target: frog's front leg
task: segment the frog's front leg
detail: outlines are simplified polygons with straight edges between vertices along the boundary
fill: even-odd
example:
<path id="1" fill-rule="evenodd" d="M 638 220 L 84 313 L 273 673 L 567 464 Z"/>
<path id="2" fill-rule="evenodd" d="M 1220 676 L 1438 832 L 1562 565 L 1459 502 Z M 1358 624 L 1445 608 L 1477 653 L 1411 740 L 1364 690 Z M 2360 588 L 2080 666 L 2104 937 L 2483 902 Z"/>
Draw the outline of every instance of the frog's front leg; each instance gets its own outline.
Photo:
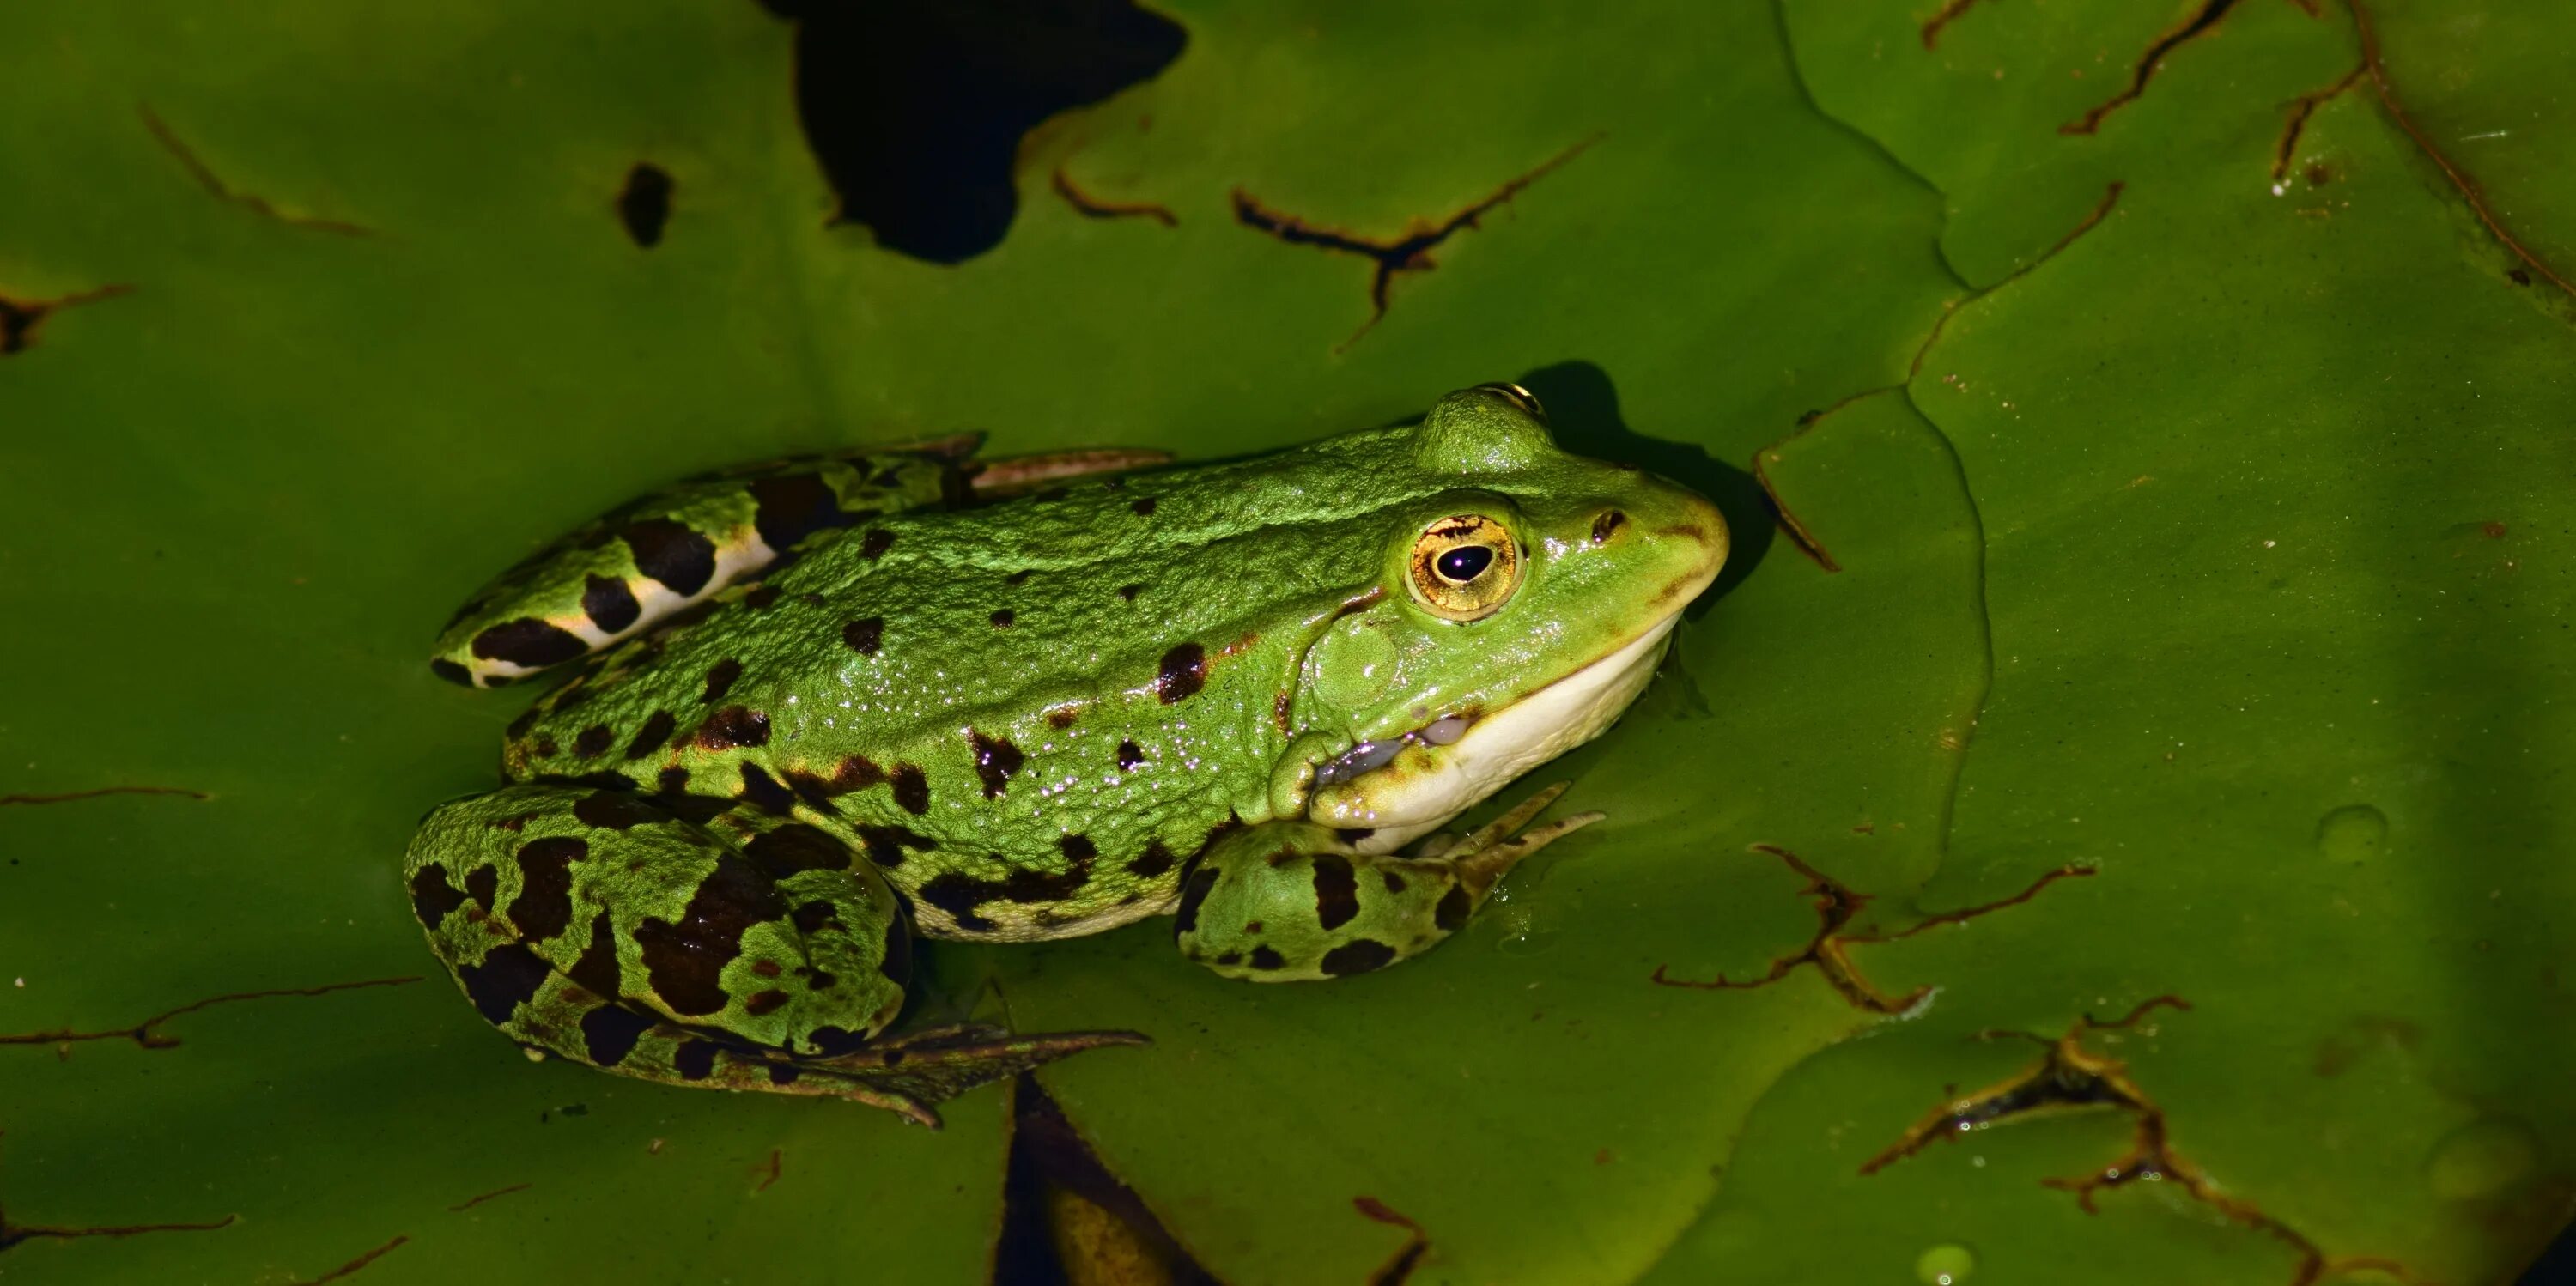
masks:
<path id="1" fill-rule="evenodd" d="M 1469 836 L 1435 838 L 1413 856 L 1360 854 L 1328 828 L 1306 822 L 1275 822 L 1233 833 L 1203 856 L 1185 879 L 1177 909 L 1176 939 L 1185 956 L 1227 976 L 1260 981 L 1310 980 L 1371 971 L 1426 950 L 1465 924 L 1512 866 L 1565 834 L 1602 818 L 1597 812 L 1575 815 L 1521 833 L 1519 829 L 1563 792 L 1563 783 L 1547 788 Z"/>
<path id="2" fill-rule="evenodd" d="M 1095 1045 L 1134 1041 L 1122 1032 L 1011 1038 L 986 1029 L 946 1029 L 892 1042 L 872 1040 L 898 1015 L 911 971 L 909 914 L 874 869 L 821 827 L 738 808 L 696 822 L 630 792 L 533 782 L 446 804 L 426 817 L 406 859 L 407 886 L 432 946 L 486 1020 L 526 1046 L 638 1078 L 666 1083 L 835 1096 L 882 1106 L 935 1126 L 932 1104 L 974 1085 Z"/>

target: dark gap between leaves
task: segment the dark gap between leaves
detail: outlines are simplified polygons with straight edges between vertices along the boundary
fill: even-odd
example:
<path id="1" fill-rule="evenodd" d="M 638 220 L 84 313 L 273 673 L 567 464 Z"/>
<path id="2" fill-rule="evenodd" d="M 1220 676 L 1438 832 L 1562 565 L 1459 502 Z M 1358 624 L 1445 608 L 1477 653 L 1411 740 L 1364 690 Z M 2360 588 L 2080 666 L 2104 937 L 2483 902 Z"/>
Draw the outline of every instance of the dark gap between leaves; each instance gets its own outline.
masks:
<path id="1" fill-rule="evenodd" d="M 1173 1286 L 1220 1286 L 1219 1280 L 1194 1261 L 1131 1189 L 1107 1169 L 1035 1078 L 1023 1074 L 1014 1080 L 1014 1125 L 1004 1188 L 1004 1213 L 990 1280 L 997 1286 L 1062 1286 L 1075 1281 L 1104 1279 L 1098 1270 L 1120 1267 L 1114 1259 L 1094 1264 L 1095 1272 L 1081 1273 L 1066 1261 L 1068 1253 L 1080 1254 L 1083 1229 L 1069 1225 L 1068 1214 L 1109 1231 L 1113 1254 L 1126 1253 L 1150 1261 Z"/>
<path id="2" fill-rule="evenodd" d="M 797 110 L 810 147 L 840 202 L 832 221 L 864 223 L 885 248 L 933 263 L 957 264 L 999 245 L 1017 211 L 1014 172 L 1023 136 L 1049 116 L 1103 99 L 1158 74 L 1180 54 L 1187 35 L 1178 24 L 1124 0 L 959 0 L 951 4 L 913 5 L 881 0 L 760 0 L 772 14 L 796 23 L 794 74 Z"/>

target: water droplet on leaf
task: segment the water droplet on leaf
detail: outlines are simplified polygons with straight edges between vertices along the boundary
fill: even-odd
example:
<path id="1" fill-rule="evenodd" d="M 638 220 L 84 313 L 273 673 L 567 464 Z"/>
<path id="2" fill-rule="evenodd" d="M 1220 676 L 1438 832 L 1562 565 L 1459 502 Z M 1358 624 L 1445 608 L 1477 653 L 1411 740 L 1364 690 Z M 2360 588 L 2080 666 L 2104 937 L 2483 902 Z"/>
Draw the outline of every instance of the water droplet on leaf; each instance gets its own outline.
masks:
<path id="1" fill-rule="evenodd" d="M 2511 1118 L 2491 1117 L 2474 1121 L 2455 1130 L 2437 1145 L 2427 1166 L 2427 1180 L 2437 1196 L 2447 1200 L 2478 1200 L 2501 1195 L 2537 1171 L 2540 1159 L 2540 1144 L 2527 1126 Z"/>
<path id="2" fill-rule="evenodd" d="M 2325 815 L 2318 824 L 2315 841 L 2317 849 L 2330 860 L 2356 863 L 2365 862 L 2379 855 L 2385 849 L 2388 827 L 2387 817 L 2371 805 L 2357 804 L 2338 808 Z"/>
<path id="3" fill-rule="evenodd" d="M 1946 1243 L 1927 1248 L 1917 1259 L 1915 1269 L 1918 1280 L 1926 1286 L 1954 1286 L 1970 1277 L 1975 1265 L 1974 1255 L 1965 1245 Z"/>

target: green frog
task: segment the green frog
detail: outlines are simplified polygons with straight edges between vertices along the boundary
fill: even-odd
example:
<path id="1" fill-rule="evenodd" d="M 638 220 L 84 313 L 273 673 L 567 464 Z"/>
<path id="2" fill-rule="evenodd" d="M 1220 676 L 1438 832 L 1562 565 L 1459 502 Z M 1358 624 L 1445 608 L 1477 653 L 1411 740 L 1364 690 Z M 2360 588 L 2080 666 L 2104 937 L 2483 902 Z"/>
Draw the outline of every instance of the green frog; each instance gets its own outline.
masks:
<path id="1" fill-rule="evenodd" d="M 431 944 L 483 1017 L 530 1050 L 657 1082 L 846 1097 L 936 1125 L 935 1103 L 967 1087 L 1085 1049 L 1143 1039 L 1120 1031 L 1024 1036 L 972 1025 L 895 1035 L 918 938 L 1017 943 L 1089 934 L 1168 915 L 1182 956 L 1230 978 L 1271 982 L 1362 975 L 1429 949 L 1467 923 L 1515 863 L 1599 815 L 1528 826 L 1561 783 L 1467 836 L 1433 834 L 1456 814 L 1610 725 L 1649 682 L 1680 612 L 1711 583 L 1728 549 L 1724 521 L 1706 498 L 1656 476 L 1560 451 L 1533 396 L 1510 384 L 1448 394 L 1419 423 L 1340 435 L 1260 459 L 1176 468 L 1150 453 L 1093 450 L 977 465 L 966 440 L 766 464 L 703 477 L 610 514 L 506 573 L 451 621 L 431 668 L 481 687 L 584 662 L 507 727 L 501 788 L 434 809 L 408 849 L 406 884 Z"/>

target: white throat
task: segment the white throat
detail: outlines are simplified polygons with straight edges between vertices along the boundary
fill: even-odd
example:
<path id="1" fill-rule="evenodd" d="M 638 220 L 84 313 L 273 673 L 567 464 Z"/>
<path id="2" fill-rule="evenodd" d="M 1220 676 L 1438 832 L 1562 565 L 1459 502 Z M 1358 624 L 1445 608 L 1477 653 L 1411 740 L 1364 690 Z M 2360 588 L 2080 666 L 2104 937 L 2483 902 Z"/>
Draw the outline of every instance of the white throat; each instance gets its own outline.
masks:
<path id="1" fill-rule="evenodd" d="M 1336 828 L 1372 831 L 1355 846 L 1363 853 L 1387 853 L 1430 831 L 1529 770 L 1601 734 L 1632 703 L 1650 681 L 1678 615 L 1676 611 L 1612 653 L 1474 723 L 1454 743 L 1434 749 L 1410 745 L 1383 767 L 1351 780 L 1315 789 L 1306 812 L 1311 821 Z"/>

